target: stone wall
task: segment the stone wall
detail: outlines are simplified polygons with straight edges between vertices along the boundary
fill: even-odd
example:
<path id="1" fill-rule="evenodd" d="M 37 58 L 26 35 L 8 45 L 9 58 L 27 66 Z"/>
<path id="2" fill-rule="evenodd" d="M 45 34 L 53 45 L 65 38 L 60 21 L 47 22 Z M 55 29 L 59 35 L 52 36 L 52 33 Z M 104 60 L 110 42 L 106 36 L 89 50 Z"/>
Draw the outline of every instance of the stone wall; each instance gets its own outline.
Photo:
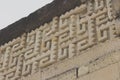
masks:
<path id="1" fill-rule="evenodd" d="M 91 0 L 87 0 L 79 6 L 63 14 L 59 17 L 59 16 L 54 17 L 51 22 L 42 25 L 28 33 L 25 33 L 21 36 L 12 40 L 5 44 L 0 47 L 0 80 L 119 80 L 120 78 L 120 44 L 120 27 L 119 18 L 117 14 L 118 14 L 119 6 L 118 8 L 114 3 L 120 0 Z"/>

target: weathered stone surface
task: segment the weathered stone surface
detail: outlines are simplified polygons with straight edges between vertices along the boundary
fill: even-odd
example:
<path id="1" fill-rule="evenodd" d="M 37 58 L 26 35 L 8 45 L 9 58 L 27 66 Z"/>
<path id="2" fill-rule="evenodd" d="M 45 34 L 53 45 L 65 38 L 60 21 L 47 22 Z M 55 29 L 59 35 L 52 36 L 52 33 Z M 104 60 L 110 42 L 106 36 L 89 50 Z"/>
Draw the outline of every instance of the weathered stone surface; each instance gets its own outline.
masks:
<path id="1" fill-rule="evenodd" d="M 12 40 L 13 39 L 18 37 L 25 33 L 27 33 L 37 28 L 42 25 L 51 21 L 55 16 L 59 16 L 72 9 L 84 2 L 85 1 L 79 0 L 73 0 L 75 1 L 71 0 L 54 0 L 53 2 L 45 6 L 38 10 L 33 13 L 32 13 L 27 17 L 23 18 L 16 22 L 1 30 L 0 31 L 0 45 L 2 45 Z"/>
<path id="2" fill-rule="evenodd" d="M 119 71 L 118 64 L 114 64 L 112 65 L 111 65 L 105 68 L 95 72 L 90 75 L 90 80 L 119 80 L 119 74 L 118 69 Z"/>
<path id="3" fill-rule="evenodd" d="M 72 9 L 64 14 L 54 17 L 48 24 L 47 22 L 43 25 L 40 26 L 34 30 L 25 33 L 2 46 L 0 48 L 0 80 L 55 80 L 119 80 L 120 76 L 119 68 L 120 68 L 119 64 L 120 62 L 120 43 L 119 32 L 120 34 L 119 25 L 119 19 L 117 18 L 116 11 L 114 10 L 118 10 L 113 4 L 114 0 L 89 0 L 85 2 L 83 1 L 80 6 L 75 7 L 77 8 Z M 59 2 L 59 0 L 55 0 L 55 2 Z M 68 0 L 64 0 L 66 4 L 66 2 Z"/>

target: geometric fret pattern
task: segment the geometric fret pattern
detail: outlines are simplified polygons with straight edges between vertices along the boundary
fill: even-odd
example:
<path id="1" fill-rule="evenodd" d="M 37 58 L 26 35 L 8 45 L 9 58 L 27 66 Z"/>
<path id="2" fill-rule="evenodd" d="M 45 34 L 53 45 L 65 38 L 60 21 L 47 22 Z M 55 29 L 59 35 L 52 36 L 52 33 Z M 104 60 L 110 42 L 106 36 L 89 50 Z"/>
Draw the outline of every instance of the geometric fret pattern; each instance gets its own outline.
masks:
<path id="1" fill-rule="evenodd" d="M 68 12 L 67 12 L 59 17 L 60 18 L 56 17 L 49 23 L 47 23 L 41 26 L 37 29 L 32 31 L 29 33 L 24 34 L 20 37 L 11 41 L 7 44 L 4 45 L 0 47 L 0 80 L 20 80 L 22 76 L 23 77 L 36 73 L 38 70 L 48 66 L 55 63 L 56 62 L 79 55 L 84 51 L 91 47 L 96 45 L 102 42 L 104 42 L 108 40 L 111 40 L 116 37 L 116 33 L 115 16 L 113 13 L 112 2 L 112 0 L 90 0 L 78 7 Z"/>

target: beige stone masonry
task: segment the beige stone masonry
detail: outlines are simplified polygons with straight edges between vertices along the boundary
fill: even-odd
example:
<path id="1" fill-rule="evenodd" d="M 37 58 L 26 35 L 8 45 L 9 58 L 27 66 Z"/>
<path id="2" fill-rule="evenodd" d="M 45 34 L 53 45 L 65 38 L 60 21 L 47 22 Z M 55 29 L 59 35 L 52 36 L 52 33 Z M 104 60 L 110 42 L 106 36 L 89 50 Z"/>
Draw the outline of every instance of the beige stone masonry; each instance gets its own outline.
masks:
<path id="1" fill-rule="evenodd" d="M 19 37 L 5 44 L 0 47 L 0 80 L 119 80 L 120 78 L 120 28 L 120 24 L 119 20 L 116 15 L 118 13 L 115 11 L 119 10 L 119 5 L 118 7 L 114 4 L 120 0 L 87 0 L 86 3 L 81 4 L 81 6 L 75 8 L 68 12 L 67 12 L 59 17 L 54 17 L 52 21 L 41 26 L 35 30 L 33 30 L 29 33 L 26 33 Z"/>

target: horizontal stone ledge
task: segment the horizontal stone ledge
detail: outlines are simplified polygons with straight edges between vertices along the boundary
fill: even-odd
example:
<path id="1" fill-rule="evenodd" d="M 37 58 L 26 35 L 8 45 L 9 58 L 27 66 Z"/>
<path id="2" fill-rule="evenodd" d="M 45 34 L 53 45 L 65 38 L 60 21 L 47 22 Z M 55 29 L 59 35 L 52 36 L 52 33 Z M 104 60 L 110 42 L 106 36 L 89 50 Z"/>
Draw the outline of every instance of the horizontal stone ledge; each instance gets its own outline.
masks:
<path id="1" fill-rule="evenodd" d="M 25 33 L 27 33 L 37 28 L 42 25 L 51 21 L 52 21 L 52 20 L 55 16 L 59 16 L 58 17 L 66 12 L 72 10 L 70 9 L 74 9 L 77 6 L 81 5 L 85 0 L 54 0 L 52 3 L 48 4 L 45 6 L 32 13 L 28 16 L 21 19 L 1 30 L 0 31 L 0 46 L 5 44 L 6 43 L 7 43 L 12 40 L 20 36 Z"/>

